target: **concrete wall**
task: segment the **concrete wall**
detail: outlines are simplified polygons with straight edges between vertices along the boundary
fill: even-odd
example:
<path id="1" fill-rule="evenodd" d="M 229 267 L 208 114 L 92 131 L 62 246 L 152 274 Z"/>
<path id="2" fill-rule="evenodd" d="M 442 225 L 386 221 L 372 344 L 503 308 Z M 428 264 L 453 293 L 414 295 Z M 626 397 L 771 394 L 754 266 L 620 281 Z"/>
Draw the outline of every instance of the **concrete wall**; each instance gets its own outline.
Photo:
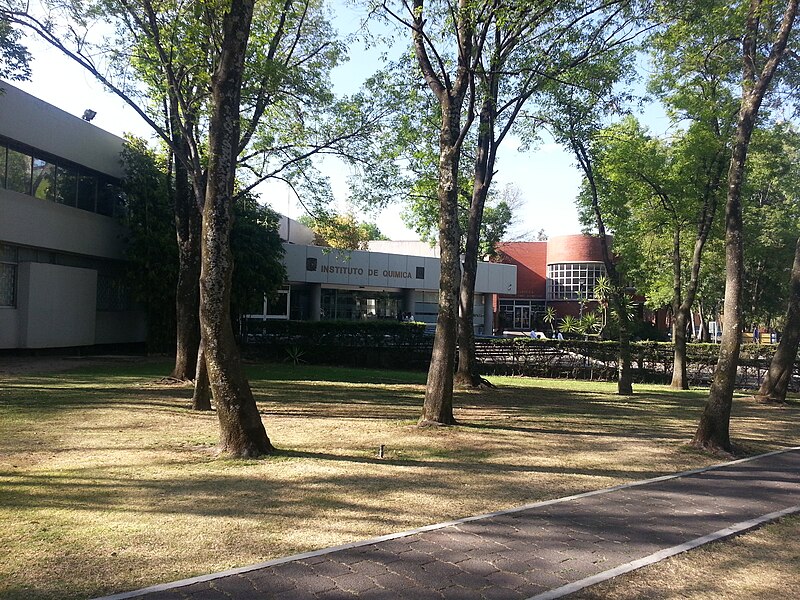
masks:
<path id="1" fill-rule="evenodd" d="M 279 235 L 282 240 L 294 244 L 304 244 L 309 245 L 315 243 L 315 233 L 309 228 L 297 221 L 288 217 L 281 215 L 279 222 Z"/>
<path id="2" fill-rule="evenodd" d="M 0 242 L 41 248 L 57 251 L 120 260 L 124 258 L 124 228 L 112 218 L 66 206 L 11 191 L 0 189 Z"/>
<path id="3" fill-rule="evenodd" d="M 23 262 L 19 264 L 18 281 L 19 348 L 47 348 L 94 345 L 95 341 L 95 327 L 97 272 L 93 270 L 40 263 Z"/>
<path id="4" fill-rule="evenodd" d="M 0 96 L 0 135 L 22 142 L 34 148 L 47 152 L 108 175 L 118 178 L 123 177 L 123 170 L 120 161 L 123 140 L 83 120 L 79 116 L 71 115 L 2 81 L 0 85 L 4 91 Z"/>
<path id="5" fill-rule="evenodd" d="M 11 308 L 4 307 L 0 309 L 0 349 L 16 348 L 18 346 L 19 334 L 19 310 Z"/>

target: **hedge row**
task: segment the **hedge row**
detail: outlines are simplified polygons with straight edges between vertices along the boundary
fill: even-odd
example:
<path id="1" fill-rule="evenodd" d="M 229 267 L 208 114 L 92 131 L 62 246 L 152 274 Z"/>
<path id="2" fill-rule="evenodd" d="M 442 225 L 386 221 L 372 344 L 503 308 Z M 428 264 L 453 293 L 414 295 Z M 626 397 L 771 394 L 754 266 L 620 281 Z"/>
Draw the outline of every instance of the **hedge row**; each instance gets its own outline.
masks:
<path id="1" fill-rule="evenodd" d="M 383 368 L 412 369 L 426 369 L 430 360 L 432 338 L 425 335 L 425 324 L 387 320 L 369 321 L 282 321 L 251 322 L 243 336 L 244 350 L 248 357 L 275 361 Z"/>

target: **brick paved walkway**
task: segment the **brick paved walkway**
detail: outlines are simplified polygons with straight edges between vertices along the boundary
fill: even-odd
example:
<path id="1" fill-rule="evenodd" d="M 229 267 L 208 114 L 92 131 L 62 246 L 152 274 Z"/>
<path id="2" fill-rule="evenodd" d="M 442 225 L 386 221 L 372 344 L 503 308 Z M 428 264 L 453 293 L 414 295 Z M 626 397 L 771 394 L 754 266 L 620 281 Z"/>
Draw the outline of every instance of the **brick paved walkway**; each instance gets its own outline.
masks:
<path id="1" fill-rule="evenodd" d="M 554 598 L 711 541 L 800 510 L 800 448 L 796 448 L 702 470 L 669 476 L 434 526 L 346 546 L 280 559 L 249 567 L 112 596 L 104 600 L 138 598 L 145 600 L 291 600 L 320 599 L 324 600 L 533 599 Z"/>

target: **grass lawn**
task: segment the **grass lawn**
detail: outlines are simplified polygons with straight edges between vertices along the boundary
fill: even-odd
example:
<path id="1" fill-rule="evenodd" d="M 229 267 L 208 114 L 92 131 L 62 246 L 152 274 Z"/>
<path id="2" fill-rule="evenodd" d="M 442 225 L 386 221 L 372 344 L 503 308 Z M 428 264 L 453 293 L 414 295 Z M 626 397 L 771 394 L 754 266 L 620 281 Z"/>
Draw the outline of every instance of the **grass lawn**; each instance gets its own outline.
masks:
<path id="1" fill-rule="evenodd" d="M 457 393 L 455 415 L 462 425 L 443 429 L 417 429 L 425 374 L 280 365 L 250 366 L 250 378 L 267 430 L 279 453 L 263 460 L 233 461 L 212 456 L 217 437 L 216 416 L 188 411 L 191 388 L 158 382 L 170 367 L 164 363 L 118 364 L 47 374 L 0 375 L 0 597 L 33 599 L 90 597 L 178 579 L 451 519 L 721 462 L 687 448 L 705 398 L 704 390 L 676 392 L 662 386 L 637 386 L 635 397 L 615 397 L 613 384 L 496 377 L 497 391 Z M 780 407 L 759 405 L 744 397 L 735 399 L 732 434 L 745 452 L 753 454 L 799 444 L 800 402 Z M 380 444 L 387 446 L 384 459 L 376 458 Z"/>

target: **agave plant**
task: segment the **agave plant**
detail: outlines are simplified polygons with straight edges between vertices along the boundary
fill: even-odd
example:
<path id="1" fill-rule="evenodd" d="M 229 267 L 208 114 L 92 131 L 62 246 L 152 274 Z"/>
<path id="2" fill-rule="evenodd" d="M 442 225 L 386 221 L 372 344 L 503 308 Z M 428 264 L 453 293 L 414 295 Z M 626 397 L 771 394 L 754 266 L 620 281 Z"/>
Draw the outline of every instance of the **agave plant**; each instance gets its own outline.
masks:
<path id="1" fill-rule="evenodd" d="M 600 313 L 596 312 L 590 312 L 581 317 L 578 322 L 578 332 L 582 334 L 586 337 L 593 333 L 597 333 L 602 327 L 603 323 L 603 319 Z"/>
<path id="2" fill-rule="evenodd" d="M 579 324 L 579 320 L 573 316 L 567 315 L 561 319 L 561 322 L 558 329 L 562 333 L 572 334 L 573 333 L 580 333 Z"/>

